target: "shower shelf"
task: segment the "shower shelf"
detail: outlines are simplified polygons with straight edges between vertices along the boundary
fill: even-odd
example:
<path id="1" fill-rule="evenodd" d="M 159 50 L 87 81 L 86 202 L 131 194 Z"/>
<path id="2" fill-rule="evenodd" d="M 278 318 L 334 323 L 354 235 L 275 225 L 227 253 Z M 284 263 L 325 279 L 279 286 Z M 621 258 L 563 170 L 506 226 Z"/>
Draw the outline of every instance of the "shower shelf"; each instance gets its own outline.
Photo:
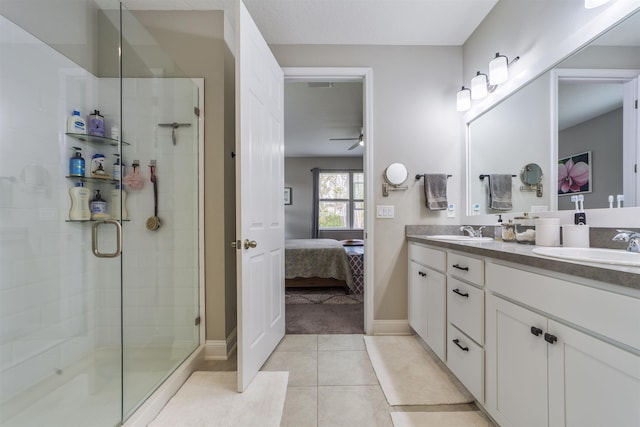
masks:
<path id="1" fill-rule="evenodd" d="M 65 178 L 70 179 L 74 179 L 82 181 L 99 182 L 104 182 L 112 184 L 117 184 L 121 181 L 113 179 L 109 177 L 109 178 L 86 177 L 76 176 L 65 176 Z"/>
<path id="2" fill-rule="evenodd" d="M 106 144 L 114 146 L 118 145 L 119 140 L 106 137 L 95 136 L 86 134 L 69 133 L 65 133 L 65 135 L 84 142 L 89 142 L 99 144 Z M 124 141 L 121 141 L 123 145 L 131 145 Z"/>
<path id="3" fill-rule="evenodd" d="M 66 219 L 65 222 L 83 223 L 88 222 L 94 222 L 102 220 L 102 219 L 97 220 L 93 219 L 87 220 L 74 220 Z M 129 219 L 126 219 L 122 220 L 117 220 L 123 222 L 127 222 L 132 221 Z"/>

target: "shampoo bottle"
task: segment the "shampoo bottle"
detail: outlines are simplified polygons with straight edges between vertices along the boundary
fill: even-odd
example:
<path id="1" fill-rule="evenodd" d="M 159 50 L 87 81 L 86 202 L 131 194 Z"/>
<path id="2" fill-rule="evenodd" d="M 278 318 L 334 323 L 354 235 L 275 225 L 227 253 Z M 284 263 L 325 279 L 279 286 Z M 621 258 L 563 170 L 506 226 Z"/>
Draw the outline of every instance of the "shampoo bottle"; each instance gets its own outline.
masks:
<path id="1" fill-rule="evenodd" d="M 119 154 L 115 154 L 116 158 L 116 160 L 114 164 L 113 165 L 113 174 L 112 179 L 115 180 L 121 180 L 121 179 L 124 174 L 124 165 L 120 160 L 120 156 Z"/>
<path id="2" fill-rule="evenodd" d="M 90 189 L 83 187 L 83 182 L 78 182 L 75 187 L 69 188 L 70 202 L 69 220 L 91 220 L 91 214 L 89 206 Z"/>
<path id="3" fill-rule="evenodd" d="M 67 121 L 67 132 L 69 133 L 82 134 L 86 134 L 86 123 L 84 119 L 80 115 L 80 111 L 76 109 L 73 112 L 72 116 L 69 117 Z"/>
<path id="4" fill-rule="evenodd" d="M 98 110 L 94 110 L 94 112 L 89 115 L 89 122 L 88 131 L 89 135 L 104 137 L 105 136 L 104 127 L 104 118 Z"/>
<path id="5" fill-rule="evenodd" d="M 78 177 L 85 177 L 85 161 L 81 153 L 81 148 L 77 147 L 71 147 L 74 151 L 74 156 L 71 157 L 69 161 L 69 176 Z"/>
<path id="6" fill-rule="evenodd" d="M 128 214 L 126 206 L 126 202 L 127 194 L 123 189 L 122 191 L 119 182 L 111 192 L 111 218 L 119 220 L 128 220 Z"/>

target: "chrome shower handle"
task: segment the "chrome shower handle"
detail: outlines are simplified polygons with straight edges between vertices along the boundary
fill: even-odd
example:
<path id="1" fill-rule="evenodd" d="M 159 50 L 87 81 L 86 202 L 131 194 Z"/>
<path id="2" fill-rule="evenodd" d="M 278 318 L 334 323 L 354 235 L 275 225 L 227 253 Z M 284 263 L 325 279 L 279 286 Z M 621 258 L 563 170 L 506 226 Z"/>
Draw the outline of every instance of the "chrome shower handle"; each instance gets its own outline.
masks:
<path id="1" fill-rule="evenodd" d="M 101 220 L 94 223 L 92 227 L 92 251 L 95 256 L 101 258 L 112 258 L 117 257 L 121 254 L 122 250 L 122 228 L 120 222 L 115 220 Z M 114 224 L 116 227 L 116 248 L 115 252 L 111 253 L 100 253 L 98 246 L 98 227 L 102 224 Z"/>

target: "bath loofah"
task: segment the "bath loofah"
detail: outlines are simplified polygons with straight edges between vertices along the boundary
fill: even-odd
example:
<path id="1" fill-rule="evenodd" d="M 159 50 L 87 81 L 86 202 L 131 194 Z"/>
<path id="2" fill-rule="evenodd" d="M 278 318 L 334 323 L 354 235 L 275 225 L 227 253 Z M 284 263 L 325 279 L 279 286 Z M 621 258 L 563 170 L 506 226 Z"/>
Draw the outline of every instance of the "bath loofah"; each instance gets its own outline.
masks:
<path id="1" fill-rule="evenodd" d="M 136 163 L 133 163 L 132 168 L 132 173 L 125 176 L 122 181 L 129 190 L 139 190 L 143 188 L 144 184 L 144 179 L 140 175 L 138 169 L 140 164 Z"/>

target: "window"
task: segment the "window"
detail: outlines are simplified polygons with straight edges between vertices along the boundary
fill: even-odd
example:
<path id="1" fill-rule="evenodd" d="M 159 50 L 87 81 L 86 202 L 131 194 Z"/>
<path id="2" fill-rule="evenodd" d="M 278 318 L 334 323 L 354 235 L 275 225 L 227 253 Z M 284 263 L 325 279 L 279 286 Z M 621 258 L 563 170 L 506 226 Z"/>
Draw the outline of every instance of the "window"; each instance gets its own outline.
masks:
<path id="1" fill-rule="evenodd" d="M 320 171 L 318 182 L 318 224 L 320 230 L 335 229 L 364 229 L 364 175 L 362 171 L 347 171 Z"/>

